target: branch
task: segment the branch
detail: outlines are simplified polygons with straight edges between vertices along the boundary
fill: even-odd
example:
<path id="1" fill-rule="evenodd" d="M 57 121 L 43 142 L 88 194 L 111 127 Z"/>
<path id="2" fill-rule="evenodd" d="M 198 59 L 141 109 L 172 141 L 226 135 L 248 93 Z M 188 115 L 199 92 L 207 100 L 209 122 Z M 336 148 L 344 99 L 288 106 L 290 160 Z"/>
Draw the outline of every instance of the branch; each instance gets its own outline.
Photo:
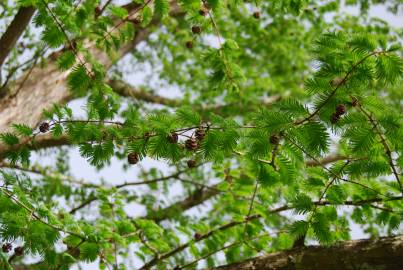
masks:
<path id="1" fill-rule="evenodd" d="M 403 188 L 402 184 L 400 180 L 399 174 L 393 161 L 391 148 L 389 146 L 384 135 L 383 134 L 379 126 L 379 125 L 372 115 L 364 109 L 360 103 L 358 103 L 357 106 L 358 110 L 364 114 L 364 116 L 368 118 L 370 122 L 380 139 L 380 141 L 383 146 L 385 150 L 385 153 L 388 159 L 389 164 L 391 168 L 393 174 L 398 184 L 400 190 L 403 194 Z"/>
<path id="2" fill-rule="evenodd" d="M 188 197 L 181 201 L 175 203 L 167 207 L 150 213 L 143 218 L 150 219 L 156 221 L 154 222 L 159 222 L 166 219 L 170 219 L 183 212 L 195 206 L 199 205 L 220 193 L 220 191 L 218 188 L 218 184 L 212 186 L 208 189 L 201 188 L 196 190 Z"/>
<path id="3" fill-rule="evenodd" d="M 226 250 L 235 246 L 237 246 L 245 243 L 248 241 L 252 241 L 266 236 L 270 236 L 272 234 L 268 233 L 265 233 L 260 235 L 252 237 L 251 237 L 244 239 L 241 241 L 232 242 L 231 244 L 228 244 L 215 250 L 211 251 L 204 255 L 180 267 L 180 269 L 186 269 L 202 260 L 204 260 L 219 252 Z"/>
<path id="4" fill-rule="evenodd" d="M 136 99 L 151 103 L 159 104 L 164 105 L 171 107 L 176 107 L 180 106 L 180 104 L 179 100 L 166 98 L 163 97 L 155 94 L 153 94 L 142 89 L 137 89 L 133 87 L 121 80 L 114 79 L 109 79 L 108 84 L 113 88 L 115 92 L 122 96 L 128 97 L 132 97 Z"/>
<path id="5" fill-rule="evenodd" d="M 158 104 L 163 105 L 170 107 L 177 107 L 181 106 L 184 102 L 180 100 L 167 98 L 142 89 L 138 89 L 123 81 L 118 79 L 109 79 L 108 83 L 114 90 L 118 94 L 124 97 L 130 97 L 150 103 Z M 253 104 L 250 102 L 246 104 L 242 104 L 242 106 L 237 106 L 241 104 L 234 103 L 222 104 L 217 104 L 205 106 L 206 105 L 191 105 L 197 110 L 202 112 L 211 111 L 218 114 L 226 114 L 227 111 L 236 108 L 238 114 L 241 114 L 248 110 L 252 109 L 249 107 L 258 105 L 261 106 L 268 106 L 282 99 L 284 96 L 277 95 L 273 95 L 273 96 L 263 99 L 260 102 Z M 284 95 L 287 96 L 288 94 Z"/>
<path id="6" fill-rule="evenodd" d="M 336 82 L 335 86 L 330 93 L 323 102 L 318 105 L 314 112 L 310 113 L 307 117 L 301 120 L 294 122 L 295 125 L 299 125 L 304 123 L 308 121 L 318 114 L 321 110 L 331 99 L 336 93 L 338 89 L 346 83 L 348 79 L 353 73 L 358 66 L 362 64 L 369 58 L 376 55 L 380 54 L 382 52 L 375 51 L 371 53 L 362 58 L 361 60 L 354 64 L 351 68 L 340 81 Z"/>
<path id="7" fill-rule="evenodd" d="M 54 103 L 63 104 L 74 98 L 73 94 L 69 90 L 66 84 L 66 79 L 70 71 L 61 72 L 58 68 L 53 58 L 49 57 L 46 66 L 35 66 L 27 77 L 27 72 L 22 74 L 20 78 L 13 83 L 8 94 L 0 99 L 0 131 L 5 132 L 9 130 L 12 123 L 16 123 L 25 124 L 29 126 L 36 126 L 42 118 L 42 113 L 44 109 L 49 109 Z M 127 53 L 131 51 L 137 44 L 146 39 L 154 28 L 150 27 L 137 29 L 135 38 L 127 43 L 122 45 L 118 52 L 115 54 L 112 60 L 108 54 L 103 51 L 97 49 L 96 46 L 92 46 L 89 50 L 93 57 L 97 59 L 100 64 L 106 67 L 106 71 L 118 60 Z M 184 15 L 174 1 L 171 5 L 171 14 L 174 16 L 180 16 Z M 131 3 L 123 7 L 131 11 L 137 8 L 139 4 Z M 151 24 L 157 25 L 159 21 L 155 17 Z M 19 89 L 16 95 L 16 89 Z"/>
<path id="8" fill-rule="evenodd" d="M 23 202 L 18 199 L 13 193 L 6 188 L 4 187 L 0 187 L 0 191 L 10 199 L 13 203 L 22 208 L 26 210 L 30 215 L 30 217 L 36 220 L 49 227 L 58 232 L 63 232 L 77 237 L 83 240 L 85 239 L 85 236 L 80 234 L 73 231 L 66 230 L 62 227 L 58 227 L 58 226 L 48 222 L 35 213 L 37 211 L 33 208 L 31 208 Z"/>
<path id="9" fill-rule="evenodd" d="M 145 181 L 131 182 L 125 182 L 122 184 L 120 184 L 109 188 L 113 188 L 120 189 L 129 186 L 145 185 L 169 180 L 173 178 L 177 178 L 182 174 L 188 171 L 190 169 L 184 169 L 186 170 L 181 170 L 174 173 L 170 175 L 157 178 Z M 79 205 L 70 210 L 69 214 L 74 214 L 74 213 L 90 204 L 95 201 L 99 199 L 97 196 L 91 195 L 88 199 L 84 201 Z M 98 187 L 95 184 L 94 187 Z"/>
<path id="10" fill-rule="evenodd" d="M 32 17 L 35 12 L 35 8 L 31 6 L 27 7 L 21 7 L 18 11 L 13 20 L 8 27 L 3 35 L 0 39 L 0 69 L 12 49 L 28 25 Z"/>
<path id="11" fill-rule="evenodd" d="M 321 159 L 319 163 L 318 162 L 317 160 L 313 160 L 313 159 L 306 162 L 306 165 L 307 167 L 322 166 L 338 161 L 343 160 L 347 160 L 348 158 L 348 157 L 341 155 L 336 154 L 334 155 L 330 155 Z"/>
<path id="12" fill-rule="evenodd" d="M 69 140 L 67 136 L 62 136 L 58 138 L 53 137 L 51 133 L 41 135 L 37 135 L 33 141 L 31 137 L 22 138 L 19 143 L 10 146 L 5 144 L 0 144 L 0 161 L 6 157 L 7 153 L 13 151 L 17 151 L 25 147 L 27 147 L 34 150 L 38 149 L 49 148 L 59 146 L 68 145 L 70 144 Z"/>
<path id="13" fill-rule="evenodd" d="M 307 270 L 328 269 L 336 269 L 340 270 L 355 269 L 400 269 L 403 264 L 403 236 L 397 236 L 393 237 L 387 237 L 376 239 L 355 240 L 342 242 L 330 247 L 322 246 L 311 246 L 274 253 L 223 266 L 210 268 L 208 270 L 251 270 L 255 269 L 264 270 L 270 270 L 275 269 L 279 270 L 292 269 L 303 269 Z"/>
<path id="14" fill-rule="evenodd" d="M 251 220 L 259 219 L 263 216 L 256 214 L 248 217 L 243 220 L 234 220 L 224 224 L 204 234 L 200 235 L 197 239 L 193 239 L 163 254 L 158 257 L 155 257 L 141 267 L 140 270 L 145 270 L 149 269 L 158 263 L 159 261 L 164 260 L 184 250 L 189 247 L 192 243 L 196 243 L 208 238 L 218 232 L 223 231 L 248 222 Z M 379 198 L 374 198 L 356 201 L 346 201 L 337 205 L 354 206 L 358 206 L 367 205 L 370 207 L 379 208 L 377 206 L 373 206 L 372 203 L 379 202 L 384 202 L 402 200 L 403 196 L 398 196 L 387 199 Z M 286 211 L 293 209 L 293 206 L 284 205 L 273 209 L 269 209 L 268 212 L 270 214 L 274 214 Z M 317 201 L 312 203 L 316 206 L 334 205 L 334 203 L 327 201 Z M 260 269 L 259 267 L 254 269 Z"/>

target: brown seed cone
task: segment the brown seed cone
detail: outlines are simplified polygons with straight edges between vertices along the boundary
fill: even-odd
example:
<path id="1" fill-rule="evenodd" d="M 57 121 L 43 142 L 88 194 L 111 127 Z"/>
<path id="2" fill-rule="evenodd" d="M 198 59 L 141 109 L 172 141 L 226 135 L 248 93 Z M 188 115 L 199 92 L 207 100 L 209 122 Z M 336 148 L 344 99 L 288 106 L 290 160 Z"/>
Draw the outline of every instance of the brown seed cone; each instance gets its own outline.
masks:
<path id="1" fill-rule="evenodd" d="M 233 177 L 230 175 L 226 175 L 224 180 L 230 184 L 232 184 L 233 180 Z"/>
<path id="2" fill-rule="evenodd" d="M 188 160 L 187 163 L 188 168 L 195 168 L 197 166 L 197 162 L 194 160 Z"/>
<path id="3" fill-rule="evenodd" d="M 148 131 L 143 134 L 145 135 L 143 135 L 146 140 L 147 140 L 152 136 L 152 132 Z"/>
<path id="4" fill-rule="evenodd" d="M 96 6 L 98 7 L 95 7 L 94 11 L 97 17 L 98 16 L 101 14 L 102 8 L 100 6 Z"/>
<path id="5" fill-rule="evenodd" d="M 202 30 L 200 26 L 193 26 L 191 29 L 194 34 L 200 34 Z"/>
<path id="6" fill-rule="evenodd" d="M 185 146 L 188 150 L 193 151 L 197 149 L 198 148 L 198 144 L 196 140 L 193 138 L 191 138 L 187 140 L 186 139 Z"/>
<path id="7" fill-rule="evenodd" d="M 139 155 L 136 153 L 132 152 L 130 153 L 129 153 L 127 157 L 128 163 L 133 165 L 138 163 L 139 159 Z"/>
<path id="8" fill-rule="evenodd" d="M 206 16 L 208 12 L 207 10 L 202 8 L 202 9 L 199 10 L 199 14 L 202 16 Z"/>
<path id="9" fill-rule="evenodd" d="M 200 240 L 202 236 L 203 235 L 197 232 L 194 234 L 194 239 L 196 240 Z"/>
<path id="10" fill-rule="evenodd" d="M 187 41 L 186 44 L 185 44 L 188 49 L 192 49 L 194 45 L 193 46 L 193 41 Z"/>
<path id="11" fill-rule="evenodd" d="M 142 22 L 140 18 L 136 17 L 129 20 L 129 21 L 135 25 L 138 25 Z"/>
<path id="12" fill-rule="evenodd" d="M 45 122 L 43 122 L 39 127 L 40 132 L 45 133 L 48 131 L 49 131 L 49 127 L 50 127 L 49 123 Z"/>
<path id="13" fill-rule="evenodd" d="M 269 140 L 271 144 L 276 145 L 278 145 L 280 141 L 280 137 L 278 135 L 274 134 L 272 135 L 271 135 Z"/>
<path id="14" fill-rule="evenodd" d="M 2 251 L 5 253 L 9 253 L 7 252 L 11 251 L 12 247 L 12 244 L 10 243 L 6 243 L 2 245 Z"/>
<path id="15" fill-rule="evenodd" d="M 262 14 L 258 11 L 257 11 L 253 13 L 253 17 L 256 19 L 260 19 L 261 15 Z"/>
<path id="16" fill-rule="evenodd" d="M 176 133 L 171 133 L 171 134 L 167 136 L 167 140 L 170 141 L 168 142 L 174 144 L 178 142 L 178 134 Z"/>
<path id="17" fill-rule="evenodd" d="M 14 252 L 16 256 L 22 256 L 24 252 L 24 248 L 23 246 L 19 246 L 19 247 L 14 248 Z"/>
<path id="18" fill-rule="evenodd" d="M 197 129 L 195 133 L 195 137 L 200 141 L 203 140 L 206 134 L 205 130 L 201 128 L 199 129 Z"/>
<path id="19" fill-rule="evenodd" d="M 330 122 L 333 124 L 337 123 L 340 118 L 340 115 L 336 113 L 334 113 L 331 115 Z"/>
<path id="20" fill-rule="evenodd" d="M 340 115 L 341 115 L 345 114 L 346 110 L 346 106 L 344 104 L 341 104 L 337 105 L 336 109 L 336 113 Z"/>

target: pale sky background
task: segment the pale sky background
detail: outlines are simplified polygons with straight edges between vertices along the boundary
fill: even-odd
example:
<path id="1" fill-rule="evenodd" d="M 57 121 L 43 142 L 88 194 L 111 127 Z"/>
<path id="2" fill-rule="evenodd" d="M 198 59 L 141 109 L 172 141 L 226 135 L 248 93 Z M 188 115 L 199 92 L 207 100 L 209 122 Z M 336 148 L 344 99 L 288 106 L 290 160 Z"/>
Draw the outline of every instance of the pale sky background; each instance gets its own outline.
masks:
<path id="1" fill-rule="evenodd" d="M 73 176 L 79 179 L 83 178 L 92 182 L 99 182 L 101 178 L 109 183 L 116 184 L 126 181 L 135 181 L 140 167 L 147 169 L 154 167 L 167 171 L 168 167 L 164 162 L 160 162 L 147 158 L 141 161 L 140 165 L 130 167 L 127 171 L 122 170 L 122 162 L 113 157 L 110 167 L 97 171 L 87 163 L 85 159 L 81 158 L 77 149 L 73 149 L 68 151 L 70 152 L 70 164 Z M 395 16 L 387 12 L 383 6 L 375 6 L 370 11 L 371 16 L 379 17 L 387 21 L 394 27 L 403 27 L 403 16 Z M 127 75 L 123 78 L 134 86 L 146 83 L 145 78 L 147 74 L 147 72 Z M 82 107 L 84 103 L 83 99 L 69 103 L 78 116 L 84 116 Z M 138 216 L 145 213 L 145 209 L 137 205 L 132 205 L 126 209 L 131 216 Z M 365 238 L 365 235 L 358 226 L 352 226 L 352 239 Z M 53 163 L 53 158 L 48 155 L 45 156 L 34 154 L 34 160 L 40 160 L 42 164 Z M 172 201 L 175 201 L 175 196 L 178 196 L 182 191 L 179 185 L 172 182 Z M 169 89 L 169 91 L 165 91 L 158 94 L 168 97 L 175 97 L 179 95 L 178 89 Z M 88 264 L 81 264 L 82 269 L 94 270 L 98 268 L 98 262 Z M 350 8 L 346 11 L 352 14 L 358 14 L 358 9 Z M 195 208 L 188 212 L 198 215 L 198 209 Z M 136 267 L 143 265 L 137 260 L 133 260 Z M 137 191 L 147 190 L 147 187 L 136 187 Z M 120 64 L 123 65 L 127 59 L 123 59 Z M 96 207 L 96 204 L 92 204 L 92 207 Z M 78 269 L 77 266 L 72 269 Z M 158 83 L 157 81 L 152 83 Z"/>

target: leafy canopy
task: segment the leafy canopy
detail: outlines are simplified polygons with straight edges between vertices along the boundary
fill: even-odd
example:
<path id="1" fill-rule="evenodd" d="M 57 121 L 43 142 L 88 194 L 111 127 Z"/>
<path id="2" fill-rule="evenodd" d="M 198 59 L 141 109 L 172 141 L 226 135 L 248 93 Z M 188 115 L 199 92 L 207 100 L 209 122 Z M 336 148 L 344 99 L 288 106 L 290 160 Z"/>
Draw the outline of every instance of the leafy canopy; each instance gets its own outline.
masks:
<path id="1" fill-rule="evenodd" d="M 347 7 L 336 1 L 287 0 L 282 1 L 184 0 L 173 2 L 166 0 L 136 0 L 122 7 L 112 1 L 22 0 L 17 3 L 2 3 L 2 21 L 12 18 L 20 6 L 34 6 L 37 10 L 31 26 L 25 31 L 23 52 L 16 46 L 5 65 L 3 76 L 14 78 L 22 73 L 12 71 L 24 60 L 20 57 L 24 51 L 33 55 L 36 64 L 54 65 L 67 74 L 66 83 L 73 97 L 85 100 L 85 115 L 78 116 L 73 105 L 57 104 L 43 113 L 43 124 L 34 127 L 15 122 L 9 131 L 1 133 L 0 140 L 9 149 L 3 156 L 0 180 L 0 240 L 23 246 L 25 255 L 8 260 L 11 254 L 0 253 L 0 269 L 11 269 L 11 264 L 22 264 L 27 256 L 34 256 L 37 260 L 32 269 L 67 269 L 80 262 L 98 262 L 100 269 L 132 269 L 128 257 L 135 256 L 142 269 L 191 269 L 240 261 L 258 254 L 290 248 L 301 237 L 327 245 L 351 238 L 351 223 L 358 224 L 370 236 L 400 233 L 403 207 L 402 201 L 403 133 L 401 110 L 403 65 L 401 43 L 403 32 L 378 19 L 368 17 L 368 10 L 377 0 L 346 1 Z M 69 148 L 58 149 L 50 166 L 41 165 L 41 157 L 33 159 L 31 155 L 43 135 L 66 141 L 92 166 L 98 169 L 110 166 L 113 159 L 121 160 L 122 170 L 132 170 L 154 158 L 169 168 L 170 173 L 160 167 L 138 170 L 136 182 L 75 180 L 68 164 Z M 129 77 L 123 63 L 117 62 L 110 71 L 100 63 L 99 52 L 106 53 L 112 60 L 119 60 L 120 50 L 146 29 L 152 32 L 151 36 L 129 56 L 132 68 L 131 74 L 149 69 L 141 95 L 136 98 L 124 97 L 110 81 Z M 383 4 L 393 13 L 401 12 L 402 4 L 397 0 Z M 131 216 L 129 204 L 144 207 L 146 215 Z M 142 100 L 144 93 L 160 99 L 152 99 L 164 106 L 151 106 Z M 359 6 L 359 16 L 348 15 L 343 10 Z M 168 88 L 179 90 L 180 98 L 173 100 Z M 155 93 L 167 96 L 172 101 L 164 103 Z M 199 205 L 198 211 L 185 211 Z"/>

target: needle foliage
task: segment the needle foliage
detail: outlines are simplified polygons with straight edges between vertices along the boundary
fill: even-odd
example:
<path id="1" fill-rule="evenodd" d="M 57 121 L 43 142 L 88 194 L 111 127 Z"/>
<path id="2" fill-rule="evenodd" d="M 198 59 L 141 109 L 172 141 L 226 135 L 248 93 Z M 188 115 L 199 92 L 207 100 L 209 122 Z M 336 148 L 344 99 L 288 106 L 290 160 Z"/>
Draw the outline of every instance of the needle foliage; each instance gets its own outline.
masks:
<path id="1" fill-rule="evenodd" d="M 43 111 L 42 127 L 16 123 L 0 135 L 1 142 L 8 150 L 0 155 L 0 240 L 23 248 L 22 255 L 16 250 L 0 252 L 0 269 L 29 264 L 30 269 L 68 269 L 81 262 L 96 262 L 99 269 L 196 269 L 240 261 L 262 254 L 291 248 L 295 240 L 305 237 L 305 243 L 328 245 L 351 238 L 353 226 L 357 225 L 370 237 L 401 233 L 403 181 L 401 172 L 403 168 L 402 85 L 403 65 L 401 45 L 403 31 L 367 14 L 379 1 L 389 14 L 402 14 L 402 1 L 349 0 L 339 1 L 284 0 L 280 1 L 200 0 L 135 0 L 121 7 L 116 1 L 22 0 L 15 3 L 2 3 L 0 20 L 9 21 L 21 6 L 35 6 L 36 13 L 22 40 L 12 51 L 2 70 L 3 81 L 18 78 L 31 65 L 53 65 L 66 74 L 66 84 L 72 96 L 84 101 L 83 110 L 68 104 L 56 104 Z M 138 97 L 123 96 L 110 82 L 129 78 L 139 73 L 146 75 L 141 92 L 176 100 L 161 106 L 153 106 Z M 128 171 L 131 177 L 124 182 L 113 179 L 76 179 L 78 163 L 88 164 L 103 173 L 105 168 Z M 153 33 L 125 58 L 127 62 L 117 62 L 110 70 L 101 64 L 98 53 L 103 52 L 115 62 L 120 58 L 120 50 L 146 29 Z M 53 159 L 46 164 L 44 155 L 32 155 L 43 145 L 38 142 L 43 136 L 65 141 L 70 145 L 47 153 Z M 70 164 L 69 157 L 77 149 L 80 157 Z M 37 58 L 25 65 L 23 53 Z M 160 161 L 159 167 L 146 166 L 150 160 Z M 140 209 L 143 215 L 132 215 L 133 208 Z M 351 9 L 358 10 L 358 15 L 348 15 Z"/>

